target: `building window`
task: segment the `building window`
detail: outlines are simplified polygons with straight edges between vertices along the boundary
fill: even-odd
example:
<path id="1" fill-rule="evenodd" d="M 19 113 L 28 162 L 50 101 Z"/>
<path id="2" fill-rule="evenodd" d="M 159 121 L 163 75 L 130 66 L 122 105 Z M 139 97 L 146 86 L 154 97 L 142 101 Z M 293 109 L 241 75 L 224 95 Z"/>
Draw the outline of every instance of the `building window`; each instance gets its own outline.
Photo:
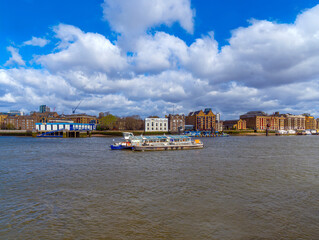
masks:
<path id="1" fill-rule="evenodd" d="M 147 123 L 147 126 L 149 126 L 149 123 Z"/>

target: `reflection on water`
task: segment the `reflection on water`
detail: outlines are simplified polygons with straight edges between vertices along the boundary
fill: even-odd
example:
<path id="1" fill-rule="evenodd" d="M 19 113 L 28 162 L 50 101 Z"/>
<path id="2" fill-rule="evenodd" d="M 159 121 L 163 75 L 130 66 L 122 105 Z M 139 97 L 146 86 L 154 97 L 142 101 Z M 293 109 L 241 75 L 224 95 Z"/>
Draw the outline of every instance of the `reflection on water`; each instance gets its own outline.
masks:
<path id="1" fill-rule="evenodd" d="M 319 239 L 319 136 L 293 136 L 289 137 L 250 137 L 204 138 L 205 148 L 201 150 L 154 152 L 109 151 L 112 138 L 65 139 L 49 139 L 0 137 L 0 239 L 7 239 L 131 239 Z"/>

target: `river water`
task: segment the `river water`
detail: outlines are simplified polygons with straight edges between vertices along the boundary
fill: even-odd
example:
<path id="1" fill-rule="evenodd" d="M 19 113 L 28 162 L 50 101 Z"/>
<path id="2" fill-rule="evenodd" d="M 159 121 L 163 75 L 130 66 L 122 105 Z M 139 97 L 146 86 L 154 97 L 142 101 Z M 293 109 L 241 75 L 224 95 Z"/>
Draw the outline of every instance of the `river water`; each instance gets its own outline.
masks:
<path id="1" fill-rule="evenodd" d="M 204 138 L 205 148 L 200 150 L 153 152 L 110 151 L 109 146 L 112 142 L 112 138 L 61 139 L 47 139 L 20 137 L 0 137 L 0 239 L 241 239 L 319 239 L 319 136 L 295 136 L 279 137 L 250 137 Z"/>

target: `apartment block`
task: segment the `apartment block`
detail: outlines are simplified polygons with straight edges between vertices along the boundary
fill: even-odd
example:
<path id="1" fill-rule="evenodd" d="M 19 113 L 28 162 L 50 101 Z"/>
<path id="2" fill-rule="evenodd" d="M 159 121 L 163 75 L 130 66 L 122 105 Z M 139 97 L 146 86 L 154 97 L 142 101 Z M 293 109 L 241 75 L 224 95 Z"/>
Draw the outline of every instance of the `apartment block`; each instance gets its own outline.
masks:
<path id="1" fill-rule="evenodd" d="M 240 120 L 241 119 L 246 121 L 246 127 L 249 128 L 257 130 L 266 130 L 267 128 L 270 130 L 283 130 L 285 126 L 284 124 L 285 122 L 285 117 L 281 116 L 278 114 L 269 115 L 261 111 L 250 111 L 252 112 L 248 112 L 245 114 L 240 116 Z"/>
<path id="2" fill-rule="evenodd" d="M 15 128 L 15 129 L 20 130 L 33 130 L 31 129 L 35 128 L 35 119 L 31 116 L 8 116 L 4 121 L 5 125 L 9 125 L 9 124 Z"/>
<path id="3" fill-rule="evenodd" d="M 308 114 L 303 114 L 305 117 L 305 129 L 316 129 L 317 124 L 317 120 L 312 116 L 311 116 Z"/>
<path id="4" fill-rule="evenodd" d="M 286 130 L 304 130 L 306 129 L 305 122 L 305 116 L 301 115 L 284 114 L 285 119 L 284 122 L 285 127 L 283 128 Z"/>

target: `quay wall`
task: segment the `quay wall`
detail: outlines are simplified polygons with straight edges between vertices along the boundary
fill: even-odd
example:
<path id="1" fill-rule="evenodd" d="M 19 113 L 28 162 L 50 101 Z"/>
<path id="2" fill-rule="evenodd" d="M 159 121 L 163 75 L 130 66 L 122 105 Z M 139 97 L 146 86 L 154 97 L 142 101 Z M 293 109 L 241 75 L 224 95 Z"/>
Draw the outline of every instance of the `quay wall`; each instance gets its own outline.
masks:
<path id="1" fill-rule="evenodd" d="M 0 136 L 28 136 L 32 137 L 32 131 L 26 130 L 0 130 Z"/>

